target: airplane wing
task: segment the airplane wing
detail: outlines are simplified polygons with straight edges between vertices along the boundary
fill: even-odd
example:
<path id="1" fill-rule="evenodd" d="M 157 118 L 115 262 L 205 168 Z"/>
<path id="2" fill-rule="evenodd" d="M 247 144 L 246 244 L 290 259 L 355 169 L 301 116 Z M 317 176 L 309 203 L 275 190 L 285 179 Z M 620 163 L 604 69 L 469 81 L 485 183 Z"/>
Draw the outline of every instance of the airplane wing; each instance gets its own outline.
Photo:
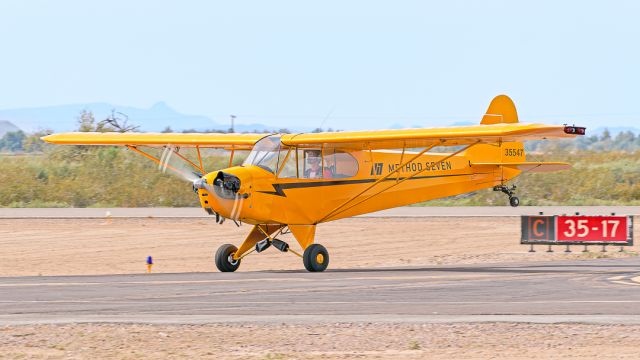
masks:
<path id="1" fill-rule="evenodd" d="M 98 145 L 161 146 L 170 145 L 184 147 L 221 148 L 241 150 L 244 149 L 251 149 L 255 143 L 268 134 L 202 133 L 136 133 L 130 132 L 126 133 L 110 132 L 71 132 L 54 134 L 42 137 L 43 141 L 55 144 L 78 145 Z"/>
<path id="2" fill-rule="evenodd" d="M 562 170 L 566 170 L 571 168 L 570 164 L 562 162 L 498 162 L 488 163 L 482 162 L 484 163 L 473 163 L 470 165 L 479 166 L 502 166 L 516 169 L 527 172 L 550 172 Z"/>
<path id="3" fill-rule="evenodd" d="M 294 146 L 313 146 L 320 145 L 354 149 L 373 149 L 414 148 L 424 147 L 439 143 L 444 146 L 468 145 L 479 141 L 488 143 L 571 137 L 584 134 L 584 128 L 561 125 L 527 124 L 519 123 L 502 123 L 500 124 L 453 127 L 341 132 L 288 134 L 281 136 L 282 144 Z M 87 132 L 71 132 L 48 135 L 42 138 L 46 142 L 57 144 L 78 145 L 131 145 L 158 146 L 171 145 L 185 147 L 200 147 L 238 149 L 251 149 L 253 145 L 267 134 L 184 133 L 127 133 L 107 132 L 103 133 Z"/>
<path id="4" fill-rule="evenodd" d="M 404 129 L 393 130 L 361 131 L 322 133 L 311 133 L 284 135 L 281 139 L 283 144 L 300 146 L 325 144 L 325 146 L 333 146 L 342 148 L 361 149 L 376 149 L 411 148 L 425 147 L 442 142 L 441 146 L 451 146 L 466 145 L 478 142 L 488 143 L 557 138 L 569 138 L 578 135 L 584 135 L 584 128 L 571 126 L 515 123 L 501 123 L 499 124 L 466 126 L 456 127 Z"/>

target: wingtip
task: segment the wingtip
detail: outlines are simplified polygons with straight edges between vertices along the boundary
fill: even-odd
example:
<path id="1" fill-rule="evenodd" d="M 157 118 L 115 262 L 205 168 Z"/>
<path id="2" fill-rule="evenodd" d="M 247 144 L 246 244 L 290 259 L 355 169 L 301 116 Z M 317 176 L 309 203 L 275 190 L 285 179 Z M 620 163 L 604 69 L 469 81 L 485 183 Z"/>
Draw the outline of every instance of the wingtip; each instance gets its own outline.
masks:
<path id="1" fill-rule="evenodd" d="M 40 137 L 41 140 L 48 143 L 53 143 L 54 135 L 55 134 L 52 134 L 48 135 Z"/>

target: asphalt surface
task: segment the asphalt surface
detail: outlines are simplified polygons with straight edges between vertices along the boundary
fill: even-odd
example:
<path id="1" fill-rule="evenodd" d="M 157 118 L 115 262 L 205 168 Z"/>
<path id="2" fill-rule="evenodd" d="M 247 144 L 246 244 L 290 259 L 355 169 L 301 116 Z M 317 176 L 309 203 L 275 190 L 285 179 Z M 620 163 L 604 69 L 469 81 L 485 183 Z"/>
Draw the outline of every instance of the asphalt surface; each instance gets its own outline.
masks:
<path id="1" fill-rule="evenodd" d="M 640 206 L 522 206 L 515 208 L 508 206 L 480 206 L 458 207 L 402 207 L 361 215 L 361 217 L 480 217 L 536 215 L 542 212 L 548 215 L 574 214 L 578 212 L 585 215 L 607 215 L 614 213 L 621 215 L 640 215 Z M 199 208 L 0 208 L 0 219 L 23 218 L 93 218 L 116 217 L 139 218 L 153 217 L 162 218 L 201 218 L 210 217 L 203 209 Z"/>
<path id="2" fill-rule="evenodd" d="M 201 273 L 0 278 L 0 325 L 46 323 L 91 322 L 139 322 L 144 323 L 291 322 L 478 322 L 485 321 L 609 323 L 640 324 L 640 258 L 622 258 L 559 262 L 492 265 L 446 266 L 415 268 L 347 270 L 329 270 L 323 273 L 309 273 L 302 271 L 215 273 Z"/>

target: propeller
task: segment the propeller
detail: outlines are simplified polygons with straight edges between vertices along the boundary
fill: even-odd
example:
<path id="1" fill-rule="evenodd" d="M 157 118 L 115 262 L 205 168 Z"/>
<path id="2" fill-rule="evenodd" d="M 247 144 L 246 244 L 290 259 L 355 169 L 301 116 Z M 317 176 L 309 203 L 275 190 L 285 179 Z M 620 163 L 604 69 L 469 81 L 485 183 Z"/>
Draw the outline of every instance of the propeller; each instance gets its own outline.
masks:
<path id="1" fill-rule="evenodd" d="M 165 147 L 158 164 L 158 170 L 165 174 L 169 168 L 171 174 L 175 175 L 179 178 L 192 183 L 202 177 L 202 174 L 194 171 L 183 161 L 176 162 L 174 165 L 169 163 L 171 159 L 173 154 L 180 149 L 170 145 Z"/>
<path id="2" fill-rule="evenodd" d="M 169 172 L 192 184 L 193 191 L 197 193 L 199 189 L 205 190 L 217 199 L 215 207 L 211 209 L 215 212 L 218 223 L 223 223 L 225 216 L 231 219 L 239 226 L 237 222 L 240 218 L 244 200 L 249 196 L 246 194 L 239 194 L 241 180 L 235 175 L 221 171 L 216 172 L 210 184 L 207 180 L 213 174 L 206 176 L 198 172 L 194 171 L 186 161 L 170 162 L 174 153 L 184 160 L 186 159 L 178 153 L 179 148 L 169 145 L 164 148 L 158 164 L 158 170 L 165 174 L 169 170 Z"/>

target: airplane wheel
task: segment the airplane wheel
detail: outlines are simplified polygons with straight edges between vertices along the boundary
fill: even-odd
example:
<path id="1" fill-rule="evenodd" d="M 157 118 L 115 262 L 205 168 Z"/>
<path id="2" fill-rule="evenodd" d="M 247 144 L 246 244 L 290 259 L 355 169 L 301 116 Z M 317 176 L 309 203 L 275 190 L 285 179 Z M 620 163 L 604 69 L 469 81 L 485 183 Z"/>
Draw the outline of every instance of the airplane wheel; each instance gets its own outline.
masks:
<path id="1" fill-rule="evenodd" d="M 520 202 L 518 197 L 511 197 L 509 200 L 510 204 L 512 207 L 516 207 L 519 206 Z"/>
<path id="2" fill-rule="evenodd" d="M 328 252 L 325 247 L 319 244 L 312 244 L 306 248 L 303 254 L 303 262 L 306 269 L 310 272 L 320 272 L 324 271 L 327 267 L 329 262 L 329 256 Z"/>
<path id="3" fill-rule="evenodd" d="M 226 244 L 219 247 L 215 255 L 215 262 L 216 266 L 220 272 L 233 272 L 237 270 L 240 265 L 241 260 L 232 261 L 232 255 L 238 250 L 236 246 L 230 244 Z"/>

